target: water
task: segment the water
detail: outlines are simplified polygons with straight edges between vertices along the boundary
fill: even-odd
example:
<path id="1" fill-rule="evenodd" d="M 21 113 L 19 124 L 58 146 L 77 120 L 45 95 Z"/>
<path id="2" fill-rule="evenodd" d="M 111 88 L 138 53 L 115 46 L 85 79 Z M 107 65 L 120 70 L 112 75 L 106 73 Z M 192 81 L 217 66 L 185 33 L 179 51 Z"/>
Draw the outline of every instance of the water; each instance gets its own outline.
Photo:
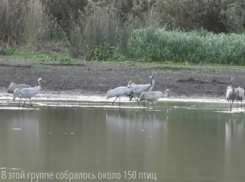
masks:
<path id="1" fill-rule="evenodd" d="M 121 109 L 100 103 L 87 103 L 79 103 L 72 103 L 78 107 L 48 107 L 36 106 L 35 111 L 11 107 L 0 110 L 0 181 L 32 181 L 27 178 L 27 173 L 49 173 L 55 176 L 50 180 L 43 177 L 40 181 L 70 181 L 65 179 L 61 180 L 56 178 L 55 175 L 66 171 L 73 174 L 82 173 L 92 173 L 96 176 L 96 180 L 71 180 L 75 181 L 124 181 L 132 175 L 132 179 L 126 181 L 154 181 L 155 174 L 158 181 L 172 181 L 176 182 L 183 181 L 245 181 L 245 175 L 245 138 L 244 109 L 235 109 L 236 113 L 227 113 L 228 104 L 198 103 L 159 102 L 154 111 L 136 107 L 132 103 L 129 108 L 125 102 Z M 120 179 L 109 180 L 97 178 L 100 173 L 120 173 Z M 3 176 L 3 172 L 15 174 L 20 173 L 26 174 L 22 180 L 13 180 Z M 148 176 L 140 175 L 146 172 Z"/>

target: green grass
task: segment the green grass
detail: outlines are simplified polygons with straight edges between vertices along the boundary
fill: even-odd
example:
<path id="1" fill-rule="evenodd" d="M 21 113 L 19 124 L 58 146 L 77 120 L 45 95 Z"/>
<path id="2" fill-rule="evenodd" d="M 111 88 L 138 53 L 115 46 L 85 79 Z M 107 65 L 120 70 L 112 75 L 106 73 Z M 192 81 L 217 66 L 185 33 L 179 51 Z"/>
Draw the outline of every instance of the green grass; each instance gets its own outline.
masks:
<path id="1" fill-rule="evenodd" d="M 0 56 L 3 60 L 19 61 L 24 62 L 31 62 L 39 64 L 46 63 L 51 63 L 51 64 L 55 63 L 60 64 L 60 63 L 75 64 L 97 64 L 103 66 L 123 65 L 128 66 L 139 66 L 152 67 L 175 68 L 181 68 L 183 69 L 188 68 L 186 69 L 192 68 L 196 69 L 197 68 L 214 68 L 225 67 L 221 65 L 214 63 L 201 64 L 191 63 L 186 64 L 185 62 L 167 61 L 162 62 L 154 61 L 147 62 L 142 59 L 135 60 L 135 59 L 126 58 L 118 60 L 119 59 L 109 59 L 106 61 L 101 61 L 97 60 L 91 61 L 87 61 L 83 59 L 78 59 L 80 58 L 75 59 L 70 56 L 69 53 L 59 53 L 52 51 L 47 52 L 43 51 L 32 51 L 25 48 L 11 48 L 7 49 L 7 56 Z M 238 66 L 234 66 L 232 67 L 236 67 Z"/>
<path id="2" fill-rule="evenodd" d="M 210 63 L 204 64 L 195 64 L 193 63 L 187 64 L 180 62 L 167 61 L 163 62 L 155 62 L 133 61 L 129 59 L 121 61 L 116 60 L 114 61 L 87 61 L 83 59 L 72 59 L 69 55 L 65 53 L 49 52 L 47 53 L 43 52 L 31 51 L 21 48 L 14 48 L 8 49 L 8 56 L 0 56 L 0 63 L 3 64 L 19 65 L 20 64 L 33 64 L 41 69 L 45 69 L 45 66 L 64 64 L 68 65 L 79 66 L 86 66 L 106 68 L 121 67 L 132 67 L 150 68 L 158 73 L 165 72 L 170 72 L 168 73 L 181 71 L 188 72 L 196 72 L 205 70 L 209 70 L 213 72 L 225 72 L 223 71 L 229 69 L 238 70 L 244 68 L 240 66 L 230 66 L 219 64 Z M 59 67 L 59 69 L 66 69 L 69 67 Z M 72 70 L 72 67 L 68 68 Z"/>
<path id="3" fill-rule="evenodd" d="M 139 66 L 153 67 L 167 69 L 171 70 L 175 69 L 208 68 L 213 68 L 217 69 L 221 65 L 237 66 L 245 64 L 245 36 L 242 34 L 214 34 L 206 31 L 196 32 L 190 32 L 168 31 L 161 29 L 139 29 L 133 31 L 130 38 L 129 47 L 130 55 L 121 55 L 116 47 L 112 47 L 108 50 L 106 59 L 93 59 L 93 61 L 88 61 L 92 64 L 98 64 L 102 66 L 116 65 Z M 50 42 L 45 44 L 35 46 L 34 48 L 26 47 L 11 47 L 6 50 L 8 59 L 13 60 L 39 63 L 42 64 L 90 64 L 81 57 L 75 59 L 70 55 L 69 45 L 61 42 L 59 43 L 54 43 Z M 93 50 L 95 58 L 101 56 L 101 47 Z"/>
<path id="4" fill-rule="evenodd" d="M 76 60 L 72 58 L 69 54 L 63 53 L 49 52 L 51 51 L 44 53 L 46 52 L 32 51 L 27 49 L 21 48 L 10 48 L 8 49 L 7 50 L 8 56 L 19 59 L 25 59 L 28 63 L 28 61 L 40 63 L 52 63 L 50 64 L 59 63 L 70 64 Z"/>
<path id="5" fill-rule="evenodd" d="M 203 64 L 214 64 L 237 65 L 245 65 L 245 35 L 241 34 L 215 34 L 205 31 L 201 31 L 199 32 L 195 31 L 189 32 L 171 31 L 167 31 L 163 29 L 149 29 L 138 29 L 133 31 L 130 38 L 129 43 L 129 48 L 131 56 L 138 59 L 140 58 L 147 62 L 152 61 L 165 62 L 170 60 L 174 62 L 196 63 Z"/>

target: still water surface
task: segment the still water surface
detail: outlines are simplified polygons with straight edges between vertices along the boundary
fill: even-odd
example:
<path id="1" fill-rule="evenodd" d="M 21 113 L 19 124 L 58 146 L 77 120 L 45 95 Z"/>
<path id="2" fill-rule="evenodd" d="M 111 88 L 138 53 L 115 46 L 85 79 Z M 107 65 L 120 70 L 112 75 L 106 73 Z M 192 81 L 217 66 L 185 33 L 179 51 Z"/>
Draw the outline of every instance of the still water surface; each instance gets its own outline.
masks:
<path id="1" fill-rule="evenodd" d="M 74 173 L 110 173 L 121 173 L 121 180 L 92 180 L 96 181 L 125 181 L 124 172 L 133 171 L 137 174 L 136 179 L 127 181 L 156 181 L 152 179 L 144 180 L 139 178 L 138 173 L 156 173 L 157 181 L 245 181 L 245 113 L 228 113 L 218 112 L 227 110 L 228 106 L 223 104 L 162 102 L 157 105 L 156 111 L 139 109 L 110 107 L 92 108 L 94 107 L 73 108 L 61 107 L 57 108 L 49 107 L 40 107 L 40 110 L 0 110 L 0 165 L 1 171 L 12 172 L 43 172 L 56 173 L 68 171 Z M 41 181 L 63 181 L 57 179 Z M 9 182 L 16 181 L 8 179 Z M 4 181 L 1 177 L 0 181 Z"/>

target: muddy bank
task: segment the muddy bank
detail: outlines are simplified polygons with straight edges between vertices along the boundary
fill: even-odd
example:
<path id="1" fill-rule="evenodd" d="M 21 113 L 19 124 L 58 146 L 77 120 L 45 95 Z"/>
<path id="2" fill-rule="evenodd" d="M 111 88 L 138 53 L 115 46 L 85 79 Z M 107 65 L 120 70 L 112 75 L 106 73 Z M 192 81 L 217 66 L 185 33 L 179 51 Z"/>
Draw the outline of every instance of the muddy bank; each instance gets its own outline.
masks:
<path id="1" fill-rule="evenodd" d="M 174 97 L 190 97 L 194 98 L 203 97 L 216 97 L 221 98 L 225 96 L 226 87 L 230 84 L 230 77 L 235 75 L 235 85 L 238 86 L 245 87 L 245 69 L 234 67 L 215 67 L 191 66 L 189 67 L 185 66 L 181 67 L 177 66 L 173 67 L 169 66 L 149 65 L 146 66 L 142 64 L 136 65 L 108 63 L 84 62 L 81 64 L 68 65 L 58 64 L 43 65 L 34 63 L 10 61 L 11 60 L 0 60 L 0 86 L 3 93 L 7 88 L 10 82 L 23 83 L 31 85 L 37 85 L 37 78 L 42 77 L 47 83 L 43 87 L 43 93 L 63 93 L 72 94 L 95 95 L 105 95 L 108 90 L 118 86 L 127 85 L 127 81 L 131 80 L 138 84 L 150 83 L 149 77 L 154 69 L 157 73 L 156 78 L 156 82 L 154 90 L 163 90 L 167 88 L 171 90 L 171 95 Z"/>

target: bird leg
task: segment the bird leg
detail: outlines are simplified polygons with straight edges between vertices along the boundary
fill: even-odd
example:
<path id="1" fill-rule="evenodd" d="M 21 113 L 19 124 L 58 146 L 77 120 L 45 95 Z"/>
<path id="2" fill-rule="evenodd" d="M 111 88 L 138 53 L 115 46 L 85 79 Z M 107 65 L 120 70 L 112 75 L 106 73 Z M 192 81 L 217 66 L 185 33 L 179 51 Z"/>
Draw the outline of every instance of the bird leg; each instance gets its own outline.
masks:
<path id="1" fill-rule="evenodd" d="M 153 102 L 153 106 L 155 112 L 155 102 L 153 100 L 152 104 Z"/>
<path id="2" fill-rule="evenodd" d="M 139 98 L 140 97 L 134 97 L 134 98 L 138 103 Z"/>
<path id="3" fill-rule="evenodd" d="M 20 106 L 21 98 L 20 97 L 19 104 L 19 108 Z"/>
<path id="4" fill-rule="evenodd" d="M 134 96 L 133 95 L 132 93 L 130 96 L 130 100 L 129 98 L 130 102 Z"/>
<path id="5" fill-rule="evenodd" d="M 119 97 L 119 109 L 120 107 L 120 98 L 122 97 Z"/>
<path id="6" fill-rule="evenodd" d="M 133 97 L 137 102 L 137 100 L 135 96 L 133 92 L 130 96 L 130 101 L 131 101 Z"/>
<path id="7" fill-rule="evenodd" d="M 139 107 L 140 105 L 140 101 L 141 101 L 139 97 L 136 101 L 137 101 L 138 105 Z"/>
<path id="8" fill-rule="evenodd" d="M 147 104 L 147 110 L 149 111 L 150 110 L 150 106 L 151 104 L 150 102 L 148 106 Z"/>
<path id="9" fill-rule="evenodd" d="M 25 100 L 24 103 L 22 106 L 23 108 L 25 106 L 26 102 Z"/>
<path id="10" fill-rule="evenodd" d="M 140 98 L 138 97 L 137 99 L 135 96 L 135 100 L 138 102 Z"/>
<path id="11" fill-rule="evenodd" d="M 231 112 L 232 110 L 232 105 L 234 101 L 231 101 L 230 110 Z"/>
<path id="12" fill-rule="evenodd" d="M 134 95 L 133 97 L 137 102 L 138 100 Z"/>
<path id="13" fill-rule="evenodd" d="M 139 98 L 135 101 L 137 101 L 137 105 L 140 106 L 140 99 Z"/>
<path id="14" fill-rule="evenodd" d="M 151 105 L 153 109 L 155 112 L 155 103 L 156 102 L 152 101 L 150 103 L 150 107 Z"/>
<path id="15" fill-rule="evenodd" d="M 113 105 L 116 100 L 117 100 L 118 96 L 117 96 L 115 100 L 113 101 L 111 105 Z"/>
<path id="16" fill-rule="evenodd" d="M 29 98 L 30 103 L 31 107 L 33 107 L 34 108 L 31 101 L 31 98 Z"/>

